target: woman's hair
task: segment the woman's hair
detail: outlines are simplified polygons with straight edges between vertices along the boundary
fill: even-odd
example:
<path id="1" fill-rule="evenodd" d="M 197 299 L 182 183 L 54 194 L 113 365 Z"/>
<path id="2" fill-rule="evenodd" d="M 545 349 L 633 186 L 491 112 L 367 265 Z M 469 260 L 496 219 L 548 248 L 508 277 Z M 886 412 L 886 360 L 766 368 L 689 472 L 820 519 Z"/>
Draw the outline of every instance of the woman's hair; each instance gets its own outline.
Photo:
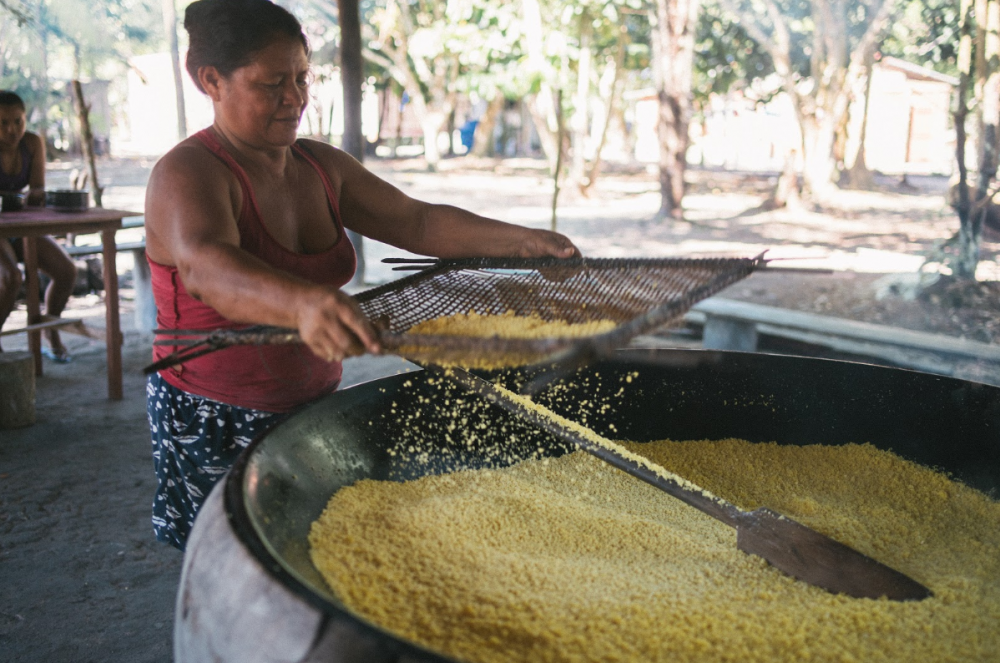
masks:
<path id="1" fill-rule="evenodd" d="M 284 36 L 300 40 L 308 55 L 309 51 L 308 41 L 298 20 L 288 11 L 268 0 L 198 0 L 187 7 L 183 24 L 189 35 L 189 48 L 186 60 L 186 68 L 199 89 L 204 92 L 198 78 L 199 67 L 212 66 L 224 77 L 228 77 L 233 71 L 250 63 L 257 52 L 265 48 L 278 38 Z"/>
<path id="2" fill-rule="evenodd" d="M 22 98 L 17 94 L 11 91 L 4 91 L 0 91 L 0 106 L 14 106 L 19 107 L 22 111 L 26 111 L 26 107 Z"/>

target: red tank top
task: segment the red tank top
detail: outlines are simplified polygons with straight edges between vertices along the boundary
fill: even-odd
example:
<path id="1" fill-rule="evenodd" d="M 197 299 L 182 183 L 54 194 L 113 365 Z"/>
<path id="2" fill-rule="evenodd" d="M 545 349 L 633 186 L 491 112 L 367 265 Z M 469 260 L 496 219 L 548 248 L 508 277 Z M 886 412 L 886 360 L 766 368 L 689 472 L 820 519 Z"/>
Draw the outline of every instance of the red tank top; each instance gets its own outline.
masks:
<path id="1" fill-rule="evenodd" d="M 160 373 L 167 382 L 184 391 L 236 406 L 273 412 L 286 412 L 335 389 L 340 381 L 343 366 L 338 362 L 327 362 L 313 355 L 305 345 L 235 346 L 194 359 Z M 293 153 L 314 168 L 323 182 L 332 216 L 340 235 L 334 245 L 319 254 L 301 254 L 290 251 L 275 241 L 262 222 L 258 205 L 246 173 L 220 143 L 210 128 L 194 135 L 231 169 L 239 181 L 244 199 L 238 222 L 241 248 L 272 266 L 306 280 L 339 288 L 350 281 L 356 267 L 356 254 L 344 230 L 335 193 L 327 174 L 313 156 L 297 143 L 292 146 Z M 176 268 L 149 260 L 159 329 L 206 330 L 247 327 L 225 318 L 214 309 L 195 299 L 186 291 Z M 176 350 L 174 346 L 154 345 L 153 356 L 156 361 Z"/>

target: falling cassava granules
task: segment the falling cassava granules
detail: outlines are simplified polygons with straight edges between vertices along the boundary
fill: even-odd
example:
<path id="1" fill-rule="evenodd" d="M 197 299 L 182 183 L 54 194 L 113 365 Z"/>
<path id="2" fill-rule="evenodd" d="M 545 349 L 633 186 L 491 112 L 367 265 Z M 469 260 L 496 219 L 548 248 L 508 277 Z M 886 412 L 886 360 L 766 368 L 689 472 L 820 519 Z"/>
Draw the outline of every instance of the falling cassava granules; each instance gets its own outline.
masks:
<path id="1" fill-rule="evenodd" d="M 736 550 L 735 530 L 580 451 L 555 459 L 529 460 L 506 469 L 464 471 L 405 482 L 361 481 L 336 493 L 310 533 L 312 559 L 333 590 L 353 612 L 409 640 L 462 661 L 907 661 L 997 661 L 1000 637 L 1000 503 L 945 476 L 869 445 L 783 446 L 732 440 L 623 444 L 627 448 L 747 510 L 765 505 L 843 542 L 928 586 L 935 595 L 917 603 L 836 596 L 784 575 L 759 558 Z"/>

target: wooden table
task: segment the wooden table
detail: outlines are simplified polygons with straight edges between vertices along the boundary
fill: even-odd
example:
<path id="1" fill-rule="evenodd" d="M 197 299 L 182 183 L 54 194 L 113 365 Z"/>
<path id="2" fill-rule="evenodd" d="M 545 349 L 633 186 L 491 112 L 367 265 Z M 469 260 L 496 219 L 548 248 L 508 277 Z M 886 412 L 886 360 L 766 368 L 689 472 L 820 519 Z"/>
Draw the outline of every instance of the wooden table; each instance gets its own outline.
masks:
<path id="1" fill-rule="evenodd" d="M 27 297 L 28 326 L 14 332 L 27 332 L 29 336 L 29 349 L 34 356 L 36 375 L 42 376 L 41 331 L 46 328 L 80 324 L 79 321 L 54 320 L 41 315 L 37 263 L 37 238 L 46 235 L 72 233 L 79 234 L 100 232 L 102 240 L 103 272 L 105 291 L 108 394 L 111 400 L 123 399 L 121 350 L 122 338 L 120 326 L 115 233 L 121 227 L 123 217 L 138 216 L 142 213 L 100 208 L 92 208 L 79 212 L 59 212 L 44 208 L 28 208 L 20 211 L 0 213 L 0 238 L 21 237 L 23 241 Z"/>

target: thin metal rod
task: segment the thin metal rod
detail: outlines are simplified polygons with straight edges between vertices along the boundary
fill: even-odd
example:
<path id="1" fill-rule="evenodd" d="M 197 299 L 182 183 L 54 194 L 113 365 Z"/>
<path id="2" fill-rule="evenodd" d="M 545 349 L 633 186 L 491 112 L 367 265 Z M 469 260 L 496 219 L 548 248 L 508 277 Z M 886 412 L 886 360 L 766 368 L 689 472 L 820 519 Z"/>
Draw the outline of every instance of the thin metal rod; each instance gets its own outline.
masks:
<path id="1" fill-rule="evenodd" d="M 384 264 L 431 264 L 439 262 L 441 260 L 437 258 L 393 258 L 385 258 L 380 261 Z"/>

